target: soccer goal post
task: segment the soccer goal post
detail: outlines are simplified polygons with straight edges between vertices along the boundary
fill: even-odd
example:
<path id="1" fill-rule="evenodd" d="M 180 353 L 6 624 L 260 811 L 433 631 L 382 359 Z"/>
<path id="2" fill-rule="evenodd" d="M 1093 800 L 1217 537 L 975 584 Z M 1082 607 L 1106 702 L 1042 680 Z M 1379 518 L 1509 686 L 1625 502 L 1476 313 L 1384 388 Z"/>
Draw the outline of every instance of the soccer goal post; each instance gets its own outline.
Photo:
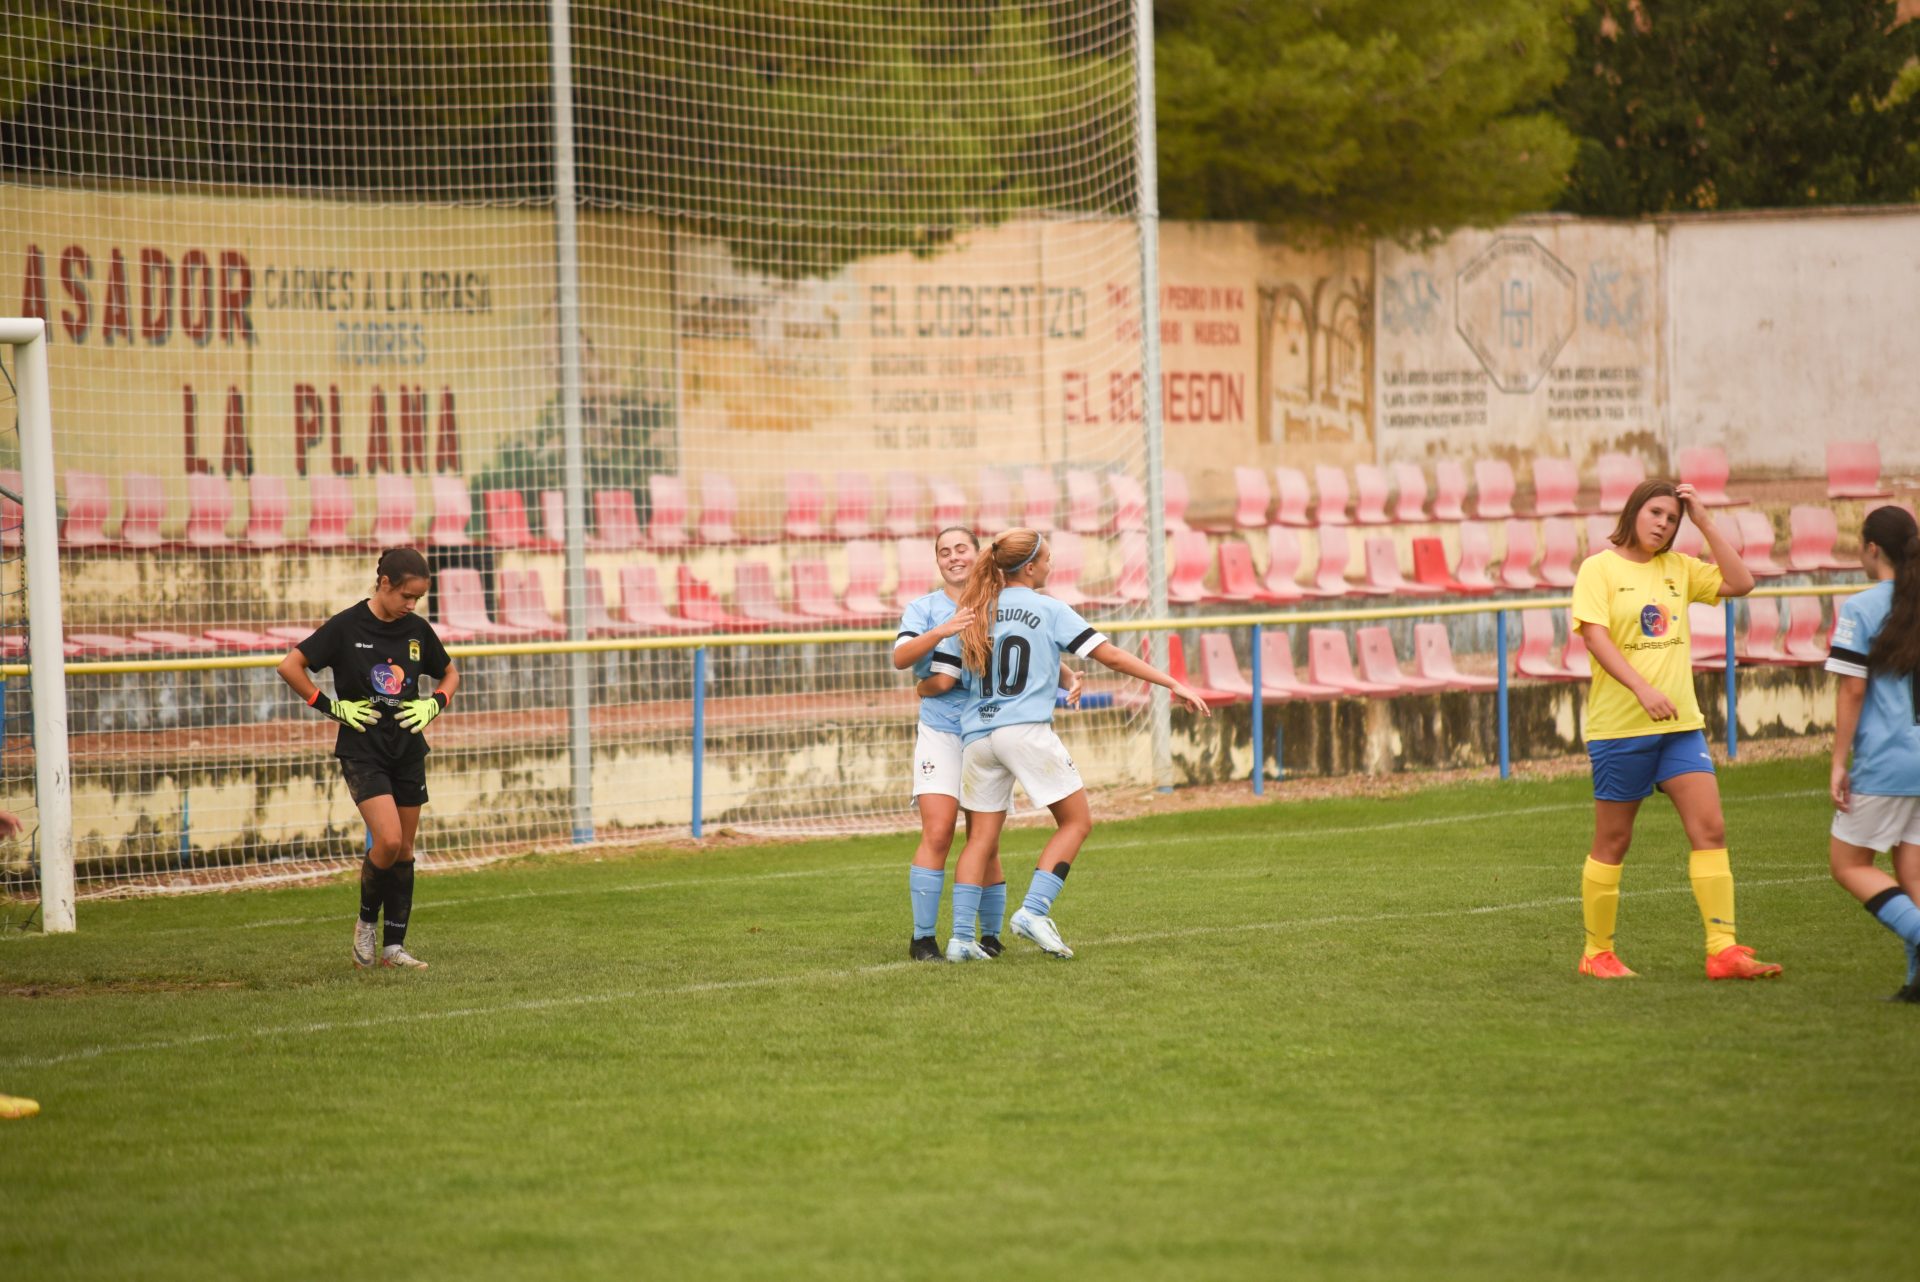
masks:
<path id="1" fill-rule="evenodd" d="M 34 756 L 34 775 L 42 926 L 47 933 L 71 932 L 76 928 L 74 860 L 61 602 L 50 389 L 45 321 L 35 318 L 0 318 L 0 343 L 12 348 L 21 459 L 24 563 L 27 594 L 27 655 L 30 672 Z"/>

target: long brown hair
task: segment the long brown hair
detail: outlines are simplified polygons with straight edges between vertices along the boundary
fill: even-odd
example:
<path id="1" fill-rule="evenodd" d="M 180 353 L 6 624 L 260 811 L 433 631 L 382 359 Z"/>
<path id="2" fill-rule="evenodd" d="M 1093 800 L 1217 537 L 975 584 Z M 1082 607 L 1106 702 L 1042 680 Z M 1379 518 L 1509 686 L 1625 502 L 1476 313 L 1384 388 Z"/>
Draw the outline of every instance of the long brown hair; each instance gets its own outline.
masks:
<path id="1" fill-rule="evenodd" d="M 993 536 L 975 560 L 957 603 L 957 609 L 971 609 L 975 615 L 961 635 L 963 663 L 969 669 L 984 676 L 989 669 L 992 650 L 991 634 L 996 615 L 999 595 L 1007 584 L 1007 574 L 1030 562 L 1038 552 L 1041 536 L 1032 528 L 1018 527 Z"/>
<path id="2" fill-rule="evenodd" d="M 1615 547 L 1627 547 L 1635 542 L 1637 518 L 1645 504 L 1655 497 L 1679 498 L 1675 482 L 1663 479 L 1648 479 L 1637 485 L 1628 497 L 1609 540 Z M 1656 553 L 1663 553 L 1671 549 L 1679 528 L 1680 521 L 1676 520 L 1673 529 Z M 1681 515 L 1684 518 L 1685 504 L 1680 503 Z"/>
<path id="3" fill-rule="evenodd" d="M 1877 546 L 1895 570 L 1892 607 L 1873 645 L 1868 656 L 1869 668 L 1897 675 L 1920 673 L 1920 525 L 1906 509 L 1889 505 L 1871 511 L 1863 523 L 1861 541 Z"/>

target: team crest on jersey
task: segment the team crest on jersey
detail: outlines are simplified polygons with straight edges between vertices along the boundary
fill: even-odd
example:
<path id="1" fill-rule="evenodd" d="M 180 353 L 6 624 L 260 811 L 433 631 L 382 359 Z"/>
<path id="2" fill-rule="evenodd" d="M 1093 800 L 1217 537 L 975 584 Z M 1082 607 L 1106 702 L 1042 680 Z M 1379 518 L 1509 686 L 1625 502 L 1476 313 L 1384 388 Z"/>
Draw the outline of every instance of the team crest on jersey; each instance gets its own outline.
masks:
<path id="1" fill-rule="evenodd" d="M 1664 582 L 1671 596 L 1677 599 L 1681 594 L 1674 579 L 1670 578 L 1665 578 Z"/>
<path id="2" fill-rule="evenodd" d="M 397 696 L 402 692 L 405 682 L 404 670 L 389 662 L 374 665 L 369 674 L 370 684 L 377 693 L 392 697 Z"/>
<path id="3" fill-rule="evenodd" d="M 1644 636 L 1651 637 L 1661 637 L 1667 635 L 1672 616 L 1665 607 L 1657 603 L 1651 603 L 1643 608 L 1640 620 L 1641 629 Z"/>
<path id="4" fill-rule="evenodd" d="M 410 661 L 419 662 L 421 658 L 421 648 L 418 638 L 409 640 L 408 649 L 408 656 Z"/>
<path id="5" fill-rule="evenodd" d="M 920 771 L 924 777 L 931 777 L 937 769 L 937 764 L 930 760 L 922 760 L 919 764 Z"/>

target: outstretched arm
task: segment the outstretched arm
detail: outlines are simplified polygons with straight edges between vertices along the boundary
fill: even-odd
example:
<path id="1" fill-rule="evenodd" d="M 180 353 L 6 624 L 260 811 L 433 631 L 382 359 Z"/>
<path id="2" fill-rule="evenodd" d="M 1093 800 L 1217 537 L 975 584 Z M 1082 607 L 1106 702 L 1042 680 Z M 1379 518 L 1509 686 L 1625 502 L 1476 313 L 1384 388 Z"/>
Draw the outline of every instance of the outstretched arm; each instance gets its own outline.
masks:
<path id="1" fill-rule="evenodd" d="M 1177 700 L 1204 716 L 1211 716 L 1211 710 L 1193 691 L 1142 660 L 1108 641 L 1097 646 L 1089 657 L 1114 671 L 1149 683 L 1167 688 Z"/>

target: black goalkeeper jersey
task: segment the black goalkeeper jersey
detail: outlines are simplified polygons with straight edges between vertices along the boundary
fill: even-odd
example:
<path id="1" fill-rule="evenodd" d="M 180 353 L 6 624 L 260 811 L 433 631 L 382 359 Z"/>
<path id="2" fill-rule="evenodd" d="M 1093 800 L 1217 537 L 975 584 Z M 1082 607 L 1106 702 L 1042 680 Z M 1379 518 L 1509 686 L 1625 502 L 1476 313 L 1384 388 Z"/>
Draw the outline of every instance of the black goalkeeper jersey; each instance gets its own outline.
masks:
<path id="1" fill-rule="evenodd" d="M 366 599 L 327 620 L 298 647 L 311 670 L 331 669 L 336 696 L 344 700 L 370 700 L 382 716 L 363 733 L 341 724 L 336 740 L 334 756 L 396 765 L 423 757 L 429 751 L 424 735 L 411 733 L 397 721 L 402 702 L 429 696 L 450 665 L 450 658 L 429 623 L 413 613 L 387 623 L 376 617 Z"/>

